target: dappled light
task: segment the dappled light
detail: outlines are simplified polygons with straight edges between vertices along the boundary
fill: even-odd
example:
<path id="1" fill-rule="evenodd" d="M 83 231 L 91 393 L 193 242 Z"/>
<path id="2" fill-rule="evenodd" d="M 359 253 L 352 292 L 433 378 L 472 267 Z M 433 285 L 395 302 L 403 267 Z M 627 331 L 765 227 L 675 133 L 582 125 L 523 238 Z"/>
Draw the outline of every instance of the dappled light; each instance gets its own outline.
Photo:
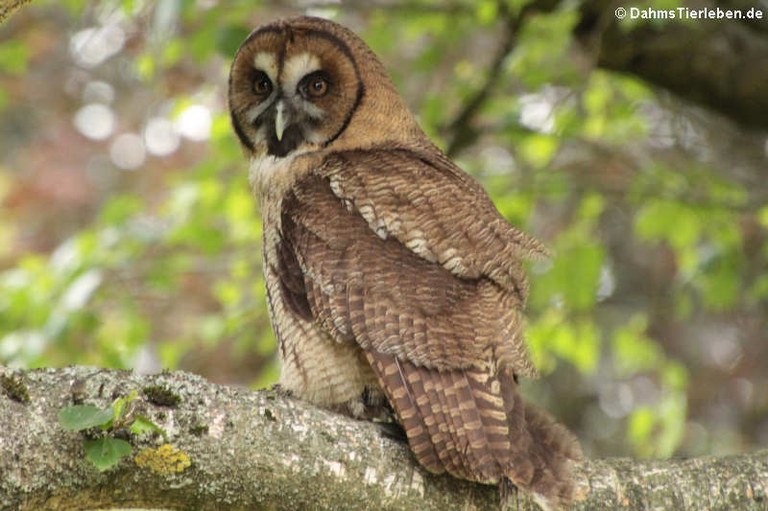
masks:
<path id="1" fill-rule="evenodd" d="M 75 126 L 82 135 L 93 140 L 104 140 L 108 138 L 113 134 L 115 125 L 115 117 L 113 111 L 107 106 L 102 104 L 92 103 L 84 106 L 76 112 L 73 121 Z"/>

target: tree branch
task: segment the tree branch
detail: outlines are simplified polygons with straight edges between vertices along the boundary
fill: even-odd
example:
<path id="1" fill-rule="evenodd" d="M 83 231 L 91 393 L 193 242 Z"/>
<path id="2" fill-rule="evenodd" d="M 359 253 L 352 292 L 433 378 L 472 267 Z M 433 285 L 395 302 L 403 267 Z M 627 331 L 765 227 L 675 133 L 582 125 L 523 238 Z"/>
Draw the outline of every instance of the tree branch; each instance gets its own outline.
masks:
<path id="1" fill-rule="evenodd" d="M 597 46 L 597 63 L 602 68 L 631 74 L 657 86 L 668 90 L 684 99 L 716 111 L 742 124 L 768 130 L 768 30 L 766 30 L 768 11 L 757 3 L 747 3 L 740 0 L 722 1 L 701 5 L 713 9 L 739 9 L 744 13 L 750 10 L 762 9 L 763 21 L 705 20 L 688 20 L 670 19 L 657 23 L 642 21 L 628 28 L 617 22 L 613 11 L 620 5 L 628 9 L 635 4 L 614 0 L 593 0 L 582 4 L 580 21 L 575 30 L 576 36 L 591 46 Z"/>
<path id="2" fill-rule="evenodd" d="M 180 372 L 141 377 L 130 372 L 81 367 L 18 372 L 29 399 L 25 402 L 18 386 L 5 385 L 0 395 L 0 509 L 49 510 L 113 507 L 155 507 L 175 509 L 286 509 L 349 510 L 377 508 L 405 510 L 498 509 L 497 489 L 427 473 L 416 465 L 406 445 L 383 436 L 375 424 L 351 420 L 269 391 L 256 392 L 208 383 L 200 377 Z M 590 461 L 577 468 L 581 494 L 574 509 L 722 509 L 765 510 L 768 499 L 768 451 L 750 455 L 686 460 L 644 461 L 617 459 Z M 130 437 L 135 453 L 110 471 L 99 473 L 84 458 L 81 434 L 62 430 L 56 418 L 59 410 L 77 400 L 103 407 L 134 390 L 139 391 L 138 410 L 165 429 L 170 443 L 190 457 L 192 465 L 179 473 L 159 474 L 136 464 L 135 455 L 143 449 L 163 443 L 159 438 Z M 149 386 L 161 386 L 181 399 L 177 406 L 158 406 L 141 392 Z M 538 509 L 524 496 L 519 494 L 519 510 Z M 5 382 L 19 380 L 5 368 Z"/>
<path id="3" fill-rule="evenodd" d="M 613 13 L 620 5 L 628 9 L 633 6 L 620 0 L 589 0 L 582 3 L 579 20 L 573 35 L 596 53 L 596 65 L 605 69 L 631 74 L 658 87 L 665 89 L 688 101 L 718 112 L 741 124 L 768 130 L 768 57 L 768 10 L 762 9 L 763 20 L 700 20 L 687 23 L 678 19 L 670 19 L 660 23 L 639 22 L 631 28 L 621 26 Z M 504 30 L 483 84 L 468 98 L 459 112 L 443 129 L 448 135 L 447 155 L 454 156 L 475 142 L 481 132 L 472 124 L 487 100 L 495 93 L 501 79 L 504 62 L 514 49 L 517 35 L 532 14 L 551 12 L 559 6 L 561 0 L 536 0 L 525 4 L 519 13 L 512 13 L 503 1 L 499 3 L 499 14 L 504 23 Z M 746 0 L 716 0 L 709 8 L 737 9 L 744 13 L 761 7 Z"/>
<path id="4" fill-rule="evenodd" d="M 463 150 L 475 143 L 481 132 L 474 124 L 474 119 L 491 96 L 503 75 L 503 67 L 506 60 L 514 48 L 520 30 L 530 15 L 540 12 L 546 12 L 555 8 L 560 0 L 538 0 L 524 4 L 518 13 L 512 13 L 506 2 L 498 2 L 499 15 L 503 22 L 503 31 L 492 61 L 489 66 L 483 84 L 470 96 L 456 115 L 441 131 L 448 133 L 449 139 L 446 149 L 446 154 L 452 158 Z"/>

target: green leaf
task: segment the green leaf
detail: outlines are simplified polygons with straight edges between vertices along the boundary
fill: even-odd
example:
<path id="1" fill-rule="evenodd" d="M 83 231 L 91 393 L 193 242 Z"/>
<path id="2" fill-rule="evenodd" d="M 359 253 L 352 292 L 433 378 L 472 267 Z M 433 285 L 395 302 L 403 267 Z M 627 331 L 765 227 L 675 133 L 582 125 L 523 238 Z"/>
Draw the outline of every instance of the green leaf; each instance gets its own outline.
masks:
<path id="1" fill-rule="evenodd" d="M 29 50 L 23 41 L 12 41 L 5 41 L 0 47 L 0 69 L 5 73 L 12 75 L 21 75 L 26 71 L 29 59 Z"/>
<path id="2" fill-rule="evenodd" d="M 135 418 L 129 429 L 131 433 L 137 435 L 148 433 L 156 433 L 160 434 L 165 438 L 166 434 L 165 430 L 151 420 L 144 416 L 140 415 Z"/>
<path id="3" fill-rule="evenodd" d="M 546 135 L 535 134 L 525 138 L 518 143 L 518 150 L 525 160 L 537 167 L 544 167 L 550 163 L 556 152 L 559 147 L 559 141 L 554 137 Z"/>
<path id="4" fill-rule="evenodd" d="M 641 406 L 633 411 L 629 418 L 628 429 L 628 435 L 631 442 L 638 448 L 646 446 L 645 449 L 637 449 L 643 451 L 644 456 L 649 456 L 652 451 L 649 444 L 651 444 L 650 439 L 653 433 L 654 427 L 656 420 L 653 410 L 647 406 Z"/>
<path id="5" fill-rule="evenodd" d="M 550 309 L 537 320 L 530 323 L 527 330 L 527 336 L 533 360 L 543 373 L 552 370 L 554 361 L 547 358 L 550 354 L 555 354 L 568 361 L 585 374 L 592 374 L 595 370 L 599 359 L 600 339 L 600 333 L 594 322 L 586 318 L 566 318 L 562 310 Z"/>
<path id="6" fill-rule="evenodd" d="M 612 346 L 614 359 L 614 365 L 618 374 L 627 375 L 656 368 L 664 356 L 657 343 L 648 337 L 646 333 L 647 327 L 647 318 L 640 314 L 636 314 L 613 332 Z"/>
<path id="7" fill-rule="evenodd" d="M 108 225 L 120 225 L 126 223 L 136 215 L 141 212 L 142 203 L 138 197 L 127 195 L 121 195 L 112 198 L 103 205 L 100 215 L 100 221 Z"/>
<path id="8" fill-rule="evenodd" d="M 759 221 L 764 227 L 768 227 L 768 206 L 766 206 L 759 210 L 757 217 Z"/>
<path id="9" fill-rule="evenodd" d="M 94 440 L 85 440 L 84 447 L 87 459 L 100 471 L 105 471 L 117 465 L 122 458 L 132 453 L 132 448 L 130 444 L 124 440 L 107 437 Z"/>
<path id="10" fill-rule="evenodd" d="M 215 42 L 217 51 L 227 58 L 233 57 L 239 47 L 252 30 L 246 26 L 237 24 L 233 24 L 217 28 L 215 34 Z"/>
<path id="11" fill-rule="evenodd" d="M 122 418 L 126 413 L 126 406 L 136 399 L 138 397 L 138 393 L 135 389 L 130 392 L 128 396 L 121 397 L 116 399 L 112 404 L 113 412 L 113 417 L 116 421 Z"/>
<path id="12" fill-rule="evenodd" d="M 58 414 L 58 418 L 59 422 L 64 429 L 71 431 L 79 431 L 94 427 L 106 425 L 112 420 L 114 413 L 112 407 L 101 409 L 93 405 L 75 405 L 66 407 L 60 410 Z"/>
<path id="13" fill-rule="evenodd" d="M 475 15 L 479 23 L 486 26 L 492 24 L 498 15 L 498 9 L 497 2 L 493 1 L 484 1 L 476 4 Z"/>

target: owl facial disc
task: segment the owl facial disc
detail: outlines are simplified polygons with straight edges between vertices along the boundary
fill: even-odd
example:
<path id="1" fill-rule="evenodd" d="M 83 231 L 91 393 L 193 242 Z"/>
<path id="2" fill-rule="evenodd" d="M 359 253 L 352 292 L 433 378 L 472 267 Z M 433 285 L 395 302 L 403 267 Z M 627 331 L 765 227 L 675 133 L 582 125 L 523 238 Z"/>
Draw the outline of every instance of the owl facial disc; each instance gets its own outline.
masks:
<path id="1" fill-rule="evenodd" d="M 362 99 L 363 87 L 355 61 L 345 39 L 337 35 L 309 27 L 277 22 L 255 30 L 241 47 L 235 59 L 230 76 L 230 104 L 233 127 L 244 148 L 254 155 L 266 155 L 280 157 L 322 149 L 335 140 L 347 127 Z"/>

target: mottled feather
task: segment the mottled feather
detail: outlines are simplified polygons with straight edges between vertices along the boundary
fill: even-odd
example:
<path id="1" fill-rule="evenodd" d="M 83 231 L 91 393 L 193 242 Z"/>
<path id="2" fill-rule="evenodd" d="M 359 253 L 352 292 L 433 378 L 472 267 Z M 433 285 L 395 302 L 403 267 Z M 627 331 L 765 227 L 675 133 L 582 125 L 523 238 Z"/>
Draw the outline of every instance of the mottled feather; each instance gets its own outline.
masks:
<path id="1" fill-rule="evenodd" d="M 297 182 L 283 202 L 283 241 L 294 249 L 304 277 L 308 303 L 317 322 L 338 342 L 359 344 L 385 394 L 400 419 L 418 461 L 431 471 L 486 483 L 499 483 L 506 477 L 519 486 L 532 489 L 557 501 L 568 499 L 573 487 L 568 476 L 571 462 L 580 456 L 573 437 L 544 413 L 523 402 L 518 393 L 514 374 L 530 369 L 521 334 L 521 286 L 512 284 L 510 290 L 483 272 L 459 277 L 444 265 L 421 256 L 395 236 L 380 236 L 350 196 L 340 196 L 328 176 L 328 165 L 321 165 L 316 172 Z M 411 198 L 399 197 L 400 211 L 424 219 L 422 208 L 435 208 L 414 194 Z M 464 222 L 487 224 L 478 203 L 473 211 L 462 211 Z M 339 160 L 350 166 L 352 160 L 333 155 L 334 173 L 361 173 L 361 169 L 339 169 Z M 475 255 L 474 264 L 493 273 L 494 267 Z M 396 175 L 389 175 L 389 193 L 397 193 Z M 378 161 L 388 161 L 386 151 L 379 152 Z"/>

